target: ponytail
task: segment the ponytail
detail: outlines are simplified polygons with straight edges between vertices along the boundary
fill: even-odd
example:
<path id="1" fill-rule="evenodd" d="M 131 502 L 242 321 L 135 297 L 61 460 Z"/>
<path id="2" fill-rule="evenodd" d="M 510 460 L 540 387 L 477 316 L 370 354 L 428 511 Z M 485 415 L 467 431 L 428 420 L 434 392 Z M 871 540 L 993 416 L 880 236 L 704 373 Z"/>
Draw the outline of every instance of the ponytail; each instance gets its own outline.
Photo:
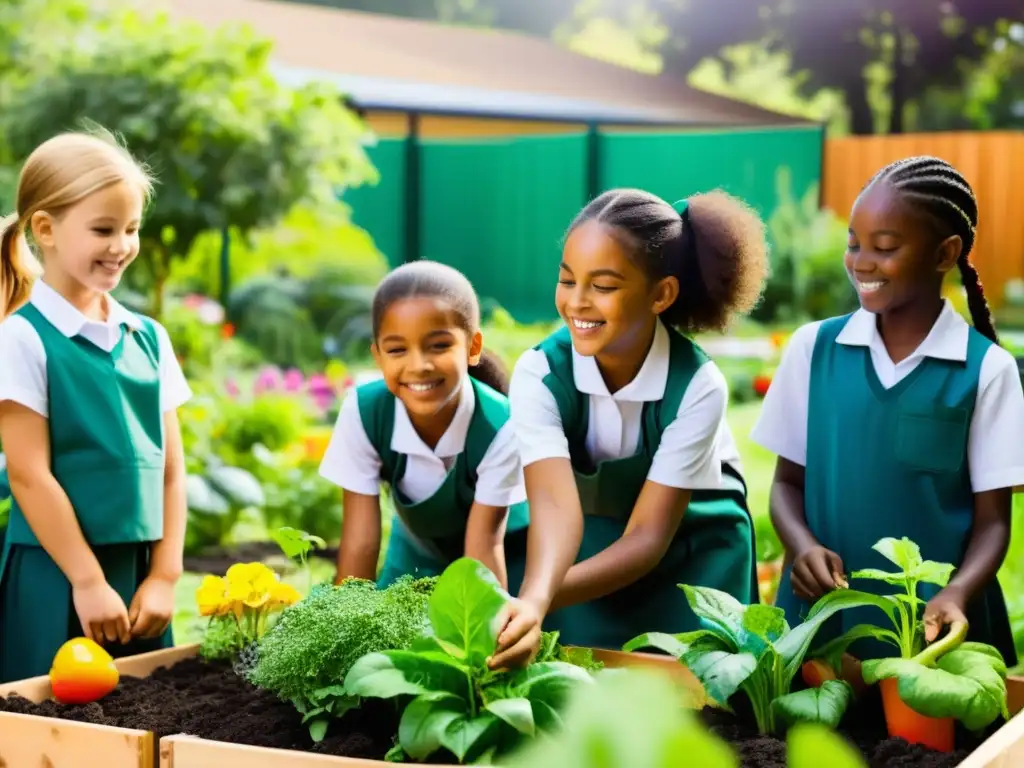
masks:
<path id="1" fill-rule="evenodd" d="M 17 310 L 28 300 L 33 282 L 41 273 L 41 269 L 27 242 L 24 232 L 24 222 L 16 213 L 0 220 L 0 319 L 4 319 Z"/>
<path id="2" fill-rule="evenodd" d="M 509 378 L 506 367 L 498 356 L 489 350 L 484 349 L 481 354 L 480 360 L 478 364 L 469 368 L 469 375 L 473 378 L 503 395 L 508 396 Z"/>

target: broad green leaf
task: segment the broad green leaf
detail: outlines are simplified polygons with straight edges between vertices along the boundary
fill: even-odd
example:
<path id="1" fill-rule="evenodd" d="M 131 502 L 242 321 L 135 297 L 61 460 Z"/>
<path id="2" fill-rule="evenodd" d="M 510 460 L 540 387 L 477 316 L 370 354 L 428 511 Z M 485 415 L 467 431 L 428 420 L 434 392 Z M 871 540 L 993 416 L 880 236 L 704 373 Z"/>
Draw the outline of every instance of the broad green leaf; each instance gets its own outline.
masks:
<path id="1" fill-rule="evenodd" d="M 807 689 L 776 698 L 771 705 L 774 711 L 788 724 L 803 723 L 818 723 L 832 727 L 838 726 L 852 699 L 852 689 L 847 682 L 839 680 L 826 680 L 820 687 Z"/>
<path id="2" fill-rule="evenodd" d="M 526 698 L 532 701 L 542 701 L 559 710 L 574 690 L 580 686 L 589 686 L 594 684 L 594 677 L 581 668 L 564 662 L 545 662 L 532 664 L 511 674 L 507 682 L 507 687 L 513 696 Z"/>
<path id="3" fill-rule="evenodd" d="M 329 723 L 329 718 L 318 718 L 309 723 L 308 730 L 311 740 L 315 743 L 319 743 L 325 738 Z"/>
<path id="4" fill-rule="evenodd" d="M 1001 659 L 975 650 L 958 648 L 940 657 L 935 668 L 926 667 L 914 660 L 889 658 L 867 661 L 861 666 L 865 682 L 872 684 L 882 679 L 897 678 L 900 698 L 910 707 L 921 714 L 934 718 L 952 717 L 962 722 L 968 729 L 976 731 L 988 725 L 1001 715 L 1006 715 L 1006 702 L 1005 665 Z"/>
<path id="5" fill-rule="evenodd" d="M 498 732 L 496 727 L 501 721 L 494 715 L 488 712 L 484 712 L 471 719 L 461 715 L 449 723 L 441 737 L 441 744 L 454 754 L 461 763 L 465 762 L 466 756 L 473 750 L 483 751 L 491 746 L 487 741 L 495 737 Z"/>
<path id="6" fill-rule="evenodd" d="M 326 547 L 326 542 L 322 538 L 291 527 L 280 527 L 271 534 L 286 557 L 292 559 L 298 557 L 305 557 L 313 548 L 322 549 Z"/>
<path id="7" fill-rule="evenodd" d="M 537 730 L 544 732 L 553 732 L 562 728 L 563 724 L 561 716 L 557 710 L 545 702 L 531 698 L 530 703 L 533 717 Z"/>
<path id="8" fill-rule="evenodd" d="M 891 585 L 900 586 L 904 586 L 906 582 L 906 575 L 901 572 L 888 573 L 879 569 L 869 568 L 856 570 L 850 573 L 850 579 L 864 579 L 882 581 Z"/>
<path id="9" fill-rule="evenodd" d="M 684 663 L 702 684 L 708 696 L 720 704 L 725 705 L 731 697 L 757 668 L 758 658 L 749 653 L 734 653 L 727 651 L 707 651 L 688 654 L 683 659 Z"/>
<path id="10" fill-rule="evenodd" d="M 741 650 L 743 642 L 744 634 L 742 623 L 745 607 L 729 594 L 712 588 L 681 585 L 691 608 L 709 629 L 730 643 L 733 650 Z"/>
<path id="11" fill-rule="evenodd" d="M 530 700 L 525 698 L 509 698 L 491 702 L 484 708 L 524 735 L 531 737 L 535 735 L 536 728 Z"/>
<path id="12" fill-rule="evenodd" d="M 841 736 L 824 726 L 809 724 L 798 724 L 787 732 L 787 768 L 868 768 L 860 753 Z"/>
<path id="13" fill-rule="evenodd" d="M 391 698 L 401 695 L 418 695 L 445 692 L 461 696 L 467 691 L 468 677 L 450 664 L 426 658 L 412 651 L 386 651 L 366 655 L 358 659 L 346 675 L 345 687 L 350 694 L 364 697 Z"/>
<path id="14" fill-rule="evenodd" d="M 464 717 L 466 712 L 466 703 L 464 699 L 453 695 L 445 695 L 436 697 L 416 697 L 404 710 L 399 725 L 398 738 L 404 752 L 417 761 L 423 761 L 440 748 L 442 735 L 450 724 L 459 717 Z"/>
<path id="15" fill-rule="evenodd" d="M 384 758 L 384 762 L 404 763 L 406 755 L 400 744 L 396 743 L 389 749 Z"/>
<path id="16" fill-rule="evenodd" d="M 877 627 L 873 625 L 861 624 L 853 627 L 841 635 L 814 649 L 811 653 L 807 654 L 807 658 L 824 658 L 833 669 L 841 669 L 841 658 L 851 644 L 862 639 L 875 639 L 892 644 L 896 649 L 900 647 L 898 634 L 891 630 Z"/>
<path id="17" fill-rule="evenodd" d="M 230 511 L 230 504 L 227 499 L 213 488 L 205 477 L 195 474 L 189 474 L 186 478 L 186 495 L 187 506 L 190 512 L 214 516 L 227 515 Z"/>
<path id="18" fill-rule="evenodd" d="M 253 474 L 243 469 L 231 466 L 219 466 L 208 470 L 207 479 L 213 489 L 229 500 L 232 505 L 239 507 L 260 507 L 264 505 L 265 499 L 262 486 Z"/>
<path id="19" fill-rule="evenodd" d="M 768 642 L 773 643 L 787 631 L 788 627 L 785 617 L 785 613 L 782 609 L 775 606 L 760 604 L 753 604 L 745 608 L 742 619 L 742 626 L 748 632 Z"/>
<path id="20" fill-rule="evenodd" d="M 878 541 L 872 548 L 884 557 L 898 566 L 907 574 L 913 573 L 922 562 L 920 550 L 917 544 L 905 536 L 899 539 L 887 537 Z"/>
<path id="21" fill-rule="evenodd" d="M 482 667 L 488 657 L 494 653 L 498 631 L 496 624 L 497 616 L 510 597 L 487 567 L 474 559 L 462 557 L 448 566 L 438 580 L 428 603 L 428 614 L 437 640 L 460 649 L 473 667 Z"/>
<path id="22" fill-rule="evenodd" d="M 948 583 L 955 569 L 953 565 L 946 563 L 940 563 L 928 560 L 923 562 L 914 572 L 913 576 L 920 582 L 935 584 L 941 587 L 945 587 Z"/>
<path id="23" fill-rule="evenodd" d="M 790 682 L 799 670 L 815 634 L 828 619 L 840 611 L 848 608 L 872 606 L 878 607 L 891 616 L 897 609 L 896 605 L 888 599 L 868 593 L 849 589 L 833 590 L 825 595 L 813 605 L 806 619 L 775 643 L 775 647 L 783 661 L 785 680 Z"/>
<path id="24" fill-rule="evenodd" d="M 622 651 L 631 652 L 641 650 L 645 648 L 655 648 L 679 659 L 696 645 L 709 650 L 734 650 L 730 643 L 711 630 L 699 630 L 695 631 L 673 635 L 663 633 L 653 632 L 640 635 L 626 643 L 623 647 Z"/>

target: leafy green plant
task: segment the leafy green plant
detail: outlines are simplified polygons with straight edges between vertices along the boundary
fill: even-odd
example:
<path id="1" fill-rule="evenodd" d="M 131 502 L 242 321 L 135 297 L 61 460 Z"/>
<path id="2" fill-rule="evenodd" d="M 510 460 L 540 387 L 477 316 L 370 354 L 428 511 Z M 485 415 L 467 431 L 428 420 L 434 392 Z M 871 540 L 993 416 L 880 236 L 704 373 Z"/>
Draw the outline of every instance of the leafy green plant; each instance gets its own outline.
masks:
<path id="1" fill-rule="evenodd" d="M 354 696 L 385 698 L 412 697 L 402 712 L 398 734 L 398 748 L 411 759 L 423 761 L 444 748 L 461 763 L 488 761 L 512 751 L 524 738 L 555 729 L 561 723 L 560 711 L 575 686 L 592 684 L 594 678 L 579 666 L 559 661 L 543 661 L 509 673 L 489 670 L 486 661 L 495 650 L 498 614 L 509 598 L 488 568 L 471 558 L 462 558 L 451 564 L 439 578 L 428 605 L 431 633 L 424 633 L 409 649 L 371 653 L 358 660 L 346 676 L 345 688 Z"/>
<path id="2" fill-rule="evenodd" d="M 260 464 L 255 473 L 261 479 L 267 501 L 262 508 L 263 521 L 270 530 L 287 527 L 297 528 L 327 542 L 338 540 L 341 530 L 343 513 L 342 496 L 337 487 L 319 475 L 319 462 L 303 459 L 295 464 L 280 452 L 271 452 L 260 445 L 253 447 L 252 455 Z"/>
<path id="3" fill-rule="evenodd" d="M 872 548 L 900 568 L 899 572 L 888 572 L 877 569 L 861 569 L 850 573 L 850 580 L 863 579 L 877 581 L 903 588 L 902 592 L 890 595 L 877 596 L 851 589 L 848 593 L 853 593 L 886 612 L 894 626 L 893 630 L 872 625 L 857 625 L 839 637 L 815 650 L 814 655 L 823 658 L 835 669 L 840 667 L 839 656 L 856 640 L 872 638 L 891 644 L 897 648 L 902 659 L 909 659 L 921 651 L 924 644 L 924 632 L 921 614 L 925 601 L 918 596 L 918 586 L 923 583 L 946 587 L 953 570 L 953 565 L 923 559 L 918 545 L 906 537 L 899 539 L 888 537 L 879 540 Z M 831 597 L 827 595 L 809 612 L 811 616 L 820 607 L 827 606 Z"/>
<path id="4" fill-rule="evenodd" d="M 758 604 L 744 606 L 728 594 L 711 588 L 682 585 L 690 606 L 706 628 L 677 635 L 650 633 L 638 636 L 624 646 L 626 652 L 652 647 L 674 656 L 687 666 L 700 681 L 709 697 L 725 708 L 731 697 L 740 690 L 749 698 L 759 732 L 775 733 L 781 723 L 814 722 L 836 726 L 848 706 L 852 693 L 847 683 L 835 681 L 833 685 L 791 693 L 790 688 L 815 634 L 825 621 L 840 610 L 873 604 L 855 593 L 844 591 L 831 593 L 829 604 L 815 611 L 800 625 L 791 630 L 780 607 Z"/>
<path id="5" fill-rule="evenodd" d="M 326 548 L 326 543 L 322 538 L 291 527 L 280 527 L 271 534 L 280 547 L 284 555 L 290 559 L 298 560 L 300 567 L 306 571 L 307 577 L 307 593 L 312 590 L 312 574 L 308 566 L 308 555 L 314 548 L 321 549 Z"/>
<path id="6" fill-rule="evenodd" d="M 315 742 L 323 739 L 331 720 L 358 706 L 359 698 L 349 694 L 343 686 L 353 664 L 366 654 L 378 651 L 409 648 L 428 625 L 428 599 L 437 578 L 413 579 L 407 575 L 383 590 L 378 590 L 373 582 L 350 578 L 337 586 L 327 584 L 315 586 L 308 597 L 283 612 L 278 622 L 262 639 L 244 673 L 249 682 L 290 702 L 302 715 Z"/>
<path id="7" fill-rule="evenodd" d="M 865 682 L 871 684 L 889 678 L 897 678 L 899 696 L 907 705 L 920 714 L 934 718 L 955 718 L 971 731 L 980 731 L 1001 715 L 1008 719 L 1006 680 L 1007 670 L 1001 654 L 990 645 L 965 641 L 968 625 L 961 623 L 952 627 L 946 636 L 927 647 L 912 658 L 887 658 L 865 661 L 861 667 Z"/>

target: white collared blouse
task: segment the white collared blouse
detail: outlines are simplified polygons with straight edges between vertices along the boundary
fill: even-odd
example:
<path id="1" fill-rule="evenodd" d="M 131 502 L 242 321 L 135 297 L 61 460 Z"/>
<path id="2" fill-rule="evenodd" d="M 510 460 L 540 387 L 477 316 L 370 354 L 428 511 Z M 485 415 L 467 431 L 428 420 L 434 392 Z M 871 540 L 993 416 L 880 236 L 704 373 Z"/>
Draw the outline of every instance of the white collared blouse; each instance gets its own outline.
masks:
<path id="1" fill-rule="evenodd" d="M 738 451 L 725 417 L 728 400 L 728 385 L 720 370 L 711 360 L 695 373 L 681 400 L 676 418 L 664 431 L 647 478 L 670 487 L 691 490 L 720 488 L 722 481 L 721 463 L 726 461 L 740 473 L 742 468 Z M 636 378 L 613 394 L 609 392 L 595 360 L 572 351 L 573 373 L 576 389 L 589 397 L 589 416 L 585 447 L 594 462 L 630 457 L 637 452 L 644 403 L 663 399 L 668 378 L 670 337 L 667 328 L 659 321 L 651 348 Z M 543 382 L 550 369 L 543 351 L 532 349 L 522 355 L 515 366 L 510 387 L 511 414 L 524 466 L 548 458 L 570 458 L 569 447 L 555 398 Z"/>
<path id="2" fill-rule="evenodd" d="M 425 500 L 434 494 L 444 481 L 457 456 L 464 452 L 469 428 L 476 404 L 475 394 L 468 375 L 461 385 L 460 397 L 453 420 L 432 451 L 414 429 L 406 409 L 399 398 L 395 397 L 395 422 L 390 446 L 393 451 L 407 456 L 406 471 L 398 486 L 402 493 L 413 503 Z M 320 475 L 345 490 L 365 495 L 379 496 L 381 480 L 381 461 L 378 453 L 367 436 L 360 414 L 354 389 L 344 399 L 330 440 L 320 467 Z M 474 498 L 481 504 L 500 508 L 525 501 L 525 487 L 511 421 L 499 429 L 477 469 L 478 478 Z"/>
<path id="3" fill-rule="evenodd" d="M 0 323 L 0 401 L 14 401 L 47 418 L 49 414 L 46 355 L 42 342 L 33 325 L 15 313 Z M 41 279 L 33 285 L 30 302 L 59 332 L 69 338 L 79 335 L 104 351 L 112 351 L 123 334 L 122 323 L 133 329 L 141 328 L 141 320 L 110 296 L 108 317 L 105 322 L 89 319 L 55 290 Z M 189 400 L 192 394 L 165 330 L 158 322 L 156 326 L 159 345 L 159 372 L 161 409 L 164 413 L 176 409 Z"/>
<path id="4" fill-rule="evenodd" d="M 1008 350 L 992 344 L 982 361 L 975 408 L 968 437 L 968 458 L 972 488 L 976 493 L 994 489 L 1024 485 L 1024 394 L 1016 362 Z M 752 440 L 772 452 L 802 466 L 806 466 L 806 456 L 811 360 L 820 321 L 802 326 L 792 335 L 765 399 L 759 418 L 752 431 Z M 854 313 L 836 339 L 836 343 L 869 348 L 875 371 L 882 386 L 888 390 L 914 370 L 926 357 L 959 361 L 966 361 L 969 326 L 947 300 L 931 331 L 913 353 L 898 363 L 893 363 L 877 330 L 876 315 L 861 309 Z"/>

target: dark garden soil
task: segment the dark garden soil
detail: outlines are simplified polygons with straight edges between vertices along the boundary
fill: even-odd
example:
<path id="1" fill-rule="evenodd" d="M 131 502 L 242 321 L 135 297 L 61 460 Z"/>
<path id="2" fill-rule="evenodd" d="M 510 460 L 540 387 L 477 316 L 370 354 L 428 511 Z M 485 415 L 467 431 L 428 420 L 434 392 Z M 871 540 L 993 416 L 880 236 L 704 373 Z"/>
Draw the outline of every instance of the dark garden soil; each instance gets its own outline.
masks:
<path id="1" fill-rule="evenodd" d="M 919 745 L 912 745 L 903 740 L 888 737 L 878 688 L 871 688 L 846 714 L 839 729 L 840 733 L 862 753 L 870 768 L 955 768 L 983 741 L 967 732 L 957 732 L 957 750 L 951 753 L 939 753 Z M 753 724 L 721 710 L 706 709 L 701 712 L 703 720 L 713 732 L 732 744 L 741 756 L 741 768 L 786 768 L 786 745 L 784 740 L 759 735 Z"/>
<path id="2" fill-rule="evenodd" d="M 63 706 L 51 701 L 35 704 L 16 696 L 0 700 L 0 711 L 35 715 L 154 732 L 157 738 L 169 735 L 184 734 L 225 742 L 379 760 L 391 749 L 399 718 L 391 701 L 365 700 L 360 708 L 333 722 L 324 741 L 314 745 L 294 708 L 269 693 L 255 689 L 236 675 L 227 664 L 209 664 L 198 659 L 188 659 L 169 669 L 158 669 L 147 679 L 124 677 L 115 691 L 100 702 L 81 706 Z M 845 717 L 840 732 L 864 754 L 870 768 L 954 768 L 981 742 L 966 733 L 958 733 L 957 752 L 942 754 L 887 736 L 878 689 L 871 689 Z M 786 768 L 785 741 L 759 735 L 740 712 L 740 716 L 706 708 L 701 714 L 705 723 L 740 753 L 743 768 Z"/>
<path id="3" fill-rule="evenodd" d="M 314 744 L 295 709 L 272 694 L 258 690 L 242 680 L 226 664 L 208 664 L 198 659 L 187 659 L 168 669 L 158 669 L 147 679 L 123 677 L 116 690 L 100 702 L 79 706 L 63 706 L 51 701 L 35 704 L 19 697 L 0 698 L 0 711 L 43 716 L 109 726 L 152 731 L 158 739 L 167 735 L 185 734 L 213 740 L 264 747 L 305 751 L 331 755 L 383 760 L 397 732 L 398 718 L 392 702 L 370 700 L 341 719 L 333 722 L 324 741 Z"/>
<path id="4" fill-rule="evenodd" d="M 229 547 L 210 547 L 198 553 L 184 556 L 184 569 L 191 572 L 223 576 L 230 567 L 236 563 L 261 562 L 279 560 L 283 563 L 285 559 L 278 544 L 272 541 L 256 541 L 236 545 Z M 326 559 L 333 562 L 337 559 L 338 547 L 331 547 L 323 550 L 314 550 L 310 556 Z"/>

